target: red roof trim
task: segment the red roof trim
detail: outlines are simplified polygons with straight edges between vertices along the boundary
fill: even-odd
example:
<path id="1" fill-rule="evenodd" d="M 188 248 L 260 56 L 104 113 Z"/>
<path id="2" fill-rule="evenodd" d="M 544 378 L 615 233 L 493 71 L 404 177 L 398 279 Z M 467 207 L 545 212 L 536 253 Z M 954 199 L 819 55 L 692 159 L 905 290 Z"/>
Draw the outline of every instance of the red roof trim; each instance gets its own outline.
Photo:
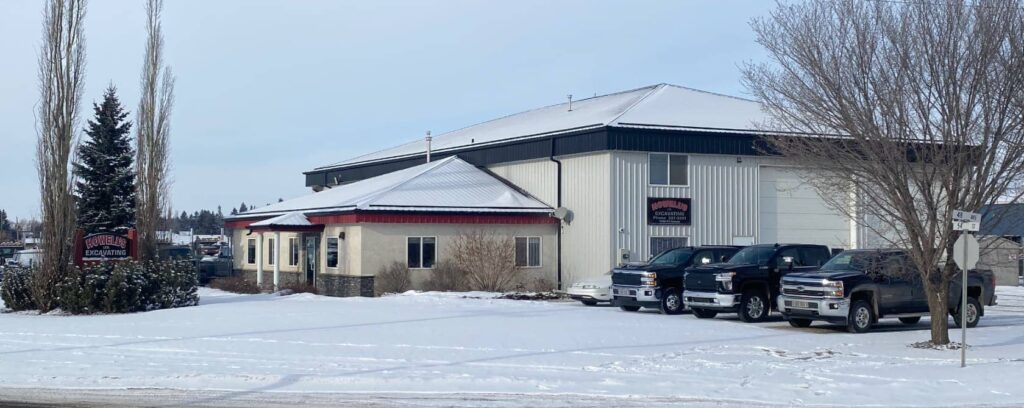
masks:
<path id="1" fill-rule="evenodd" d="M 320 215 L 306 215 L 310 222 L 321 228 L 325 224 L 387 223 L 402 224 L 487 224 L 510 225 L 535 224 L 557 224 L 559 219 L 543 214 L 447 214 L 425 213 L 385 212 L 349 212 L 351 213 Z M 233 229 L 247 229 L 253 223 L 270 218 L 271 217 L 225 221 L 225 227 Z"/>

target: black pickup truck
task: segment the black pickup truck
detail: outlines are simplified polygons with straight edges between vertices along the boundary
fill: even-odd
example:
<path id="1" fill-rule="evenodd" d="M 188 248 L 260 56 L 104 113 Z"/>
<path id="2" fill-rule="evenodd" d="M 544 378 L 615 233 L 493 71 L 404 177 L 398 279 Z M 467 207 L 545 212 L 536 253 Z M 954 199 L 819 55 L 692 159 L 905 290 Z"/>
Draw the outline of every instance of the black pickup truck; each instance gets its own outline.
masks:
<path id="1" fill-rule="evenodd" d="M 613 270 L 611 292 L 613 305 L 620 307 L 623 311 L 638 311 L 641 307 L 657 308 L 664 314 L 679 314 L 686 308 L 682 300 L 683 286 L 683 278 L 686 268 L 695 265 L 713 264 L 727 260 L 741 248 L 732 246 L 702 246 L 700 247 L 681 247 L 667 250 L 654 257 L 647 263 L 622 266 Z"/>
<path id="2" fill-rule="evenodd" d="M 743 322 L 761 322 L 768 317 L 780 291 L 780 281 L 783 275 L 795 272 L 803 272 L 817 269 L 832 256 L 828 246 L 808 244 L 762 244 L 743 248 L 725 263 L 692 267 L 686 270 L 684 299 L 697 318 L 713 318 L 720 312 L 736 312 Z"/>
<path id="3" fill-rule="evenodd" d="M 782 279 L 783 293 L 778 300 L 778 308 L 793 327 L 808 327 L 814 319 L 845 325 L 851 333 L 866 333 L 880 318 L 897 318 L 905 324 L 915 324 L 930 313 L 926 294 L 919 274 L 902 250 L 850 250 L 837 255 L 816 272 L 789 274 Z M 984 312 L 984 306 L 995 305 L 994 277 L 991 271 L 971 270 L 968 279 L 967 327 L 975 327 Z M 961 279 L 958 274 L 951 284 L 949 296 L 950 311 L 957 326 L 961 325 Z"/>

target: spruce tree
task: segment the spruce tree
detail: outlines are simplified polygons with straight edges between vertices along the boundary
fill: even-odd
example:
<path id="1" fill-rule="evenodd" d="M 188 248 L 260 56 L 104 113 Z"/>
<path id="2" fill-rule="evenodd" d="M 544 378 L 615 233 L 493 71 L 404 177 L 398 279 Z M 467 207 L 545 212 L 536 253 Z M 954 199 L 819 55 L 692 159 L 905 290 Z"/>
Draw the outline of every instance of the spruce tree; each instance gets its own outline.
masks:
<path id="1" fill-rule="evenodd" d="M 87 232 L 112 231 L 117 229 L 135 227 L 135 190 L 134 153 L 130 141 L 131 122 L 126 120 L 129 114 L 123 108 L 116 95 L 116 88 L 112 85 L 106 89 L 102 104 L 94 104 L 94 118 L 88 121 L 85 132 L 88 137 L 79 147 L 78 156 L 74 168 L 78 179 L 76 183 L 76 200 L 78 226 Z"/>

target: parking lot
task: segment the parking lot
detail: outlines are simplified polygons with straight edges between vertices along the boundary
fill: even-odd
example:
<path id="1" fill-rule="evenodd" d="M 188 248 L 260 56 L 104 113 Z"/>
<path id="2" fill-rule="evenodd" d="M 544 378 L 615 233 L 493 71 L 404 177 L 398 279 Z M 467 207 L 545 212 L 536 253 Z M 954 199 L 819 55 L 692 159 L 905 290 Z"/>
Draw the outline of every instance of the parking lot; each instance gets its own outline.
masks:
<path id="1" fill-rule="evenodd" d="M 485 294 L 424 293 L 374 298 L 333 298 L 311 295 L 237 295 L 203 288 L 201 306 L 124 315 L 72 316 L 31 316 L 14 313 L 0 314 L 0 397 L 13 400 L 25 395 L 60 402 L 96 401 L 134 405 L 140 401 L 217 406 L 278 404 L 355 401 L 385 405 L 469 406 L 484 405 L 525 406 L 540 399 L 555 406 L 586 400 L 658 405 L 683 401 L 731 405 L 849 404 L 944 405 L 1024 403 L 1019 380 L 1024 364 L 1024 289 L 999 287 L 1000 305 L 990 309 L 978 328 L 970 330 L 969 368 L 959 369 L 959 352 L 915 349 L 907 345 L 928 339 L 927 319 L 912 327 L 886 321 L 870 334 L 848 334 L 840 326 L 818 325 L 799 330 L 776 318 L 764 323 L 746 324 L 728 316 L 703 321 L 688 315 L 666 316 L 651 312 L 627 313 L 611 307 L 587 307 L 578 303 L 499 300 Z"/>

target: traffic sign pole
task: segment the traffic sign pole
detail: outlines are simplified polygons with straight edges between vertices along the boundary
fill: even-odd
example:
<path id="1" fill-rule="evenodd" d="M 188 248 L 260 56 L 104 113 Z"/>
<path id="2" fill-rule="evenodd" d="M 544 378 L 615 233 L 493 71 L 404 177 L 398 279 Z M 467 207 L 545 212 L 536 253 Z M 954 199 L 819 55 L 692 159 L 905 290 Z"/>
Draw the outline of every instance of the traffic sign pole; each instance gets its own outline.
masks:
<path id="1" fill-rule="evenodd" d="M 967 334 L 967 297 L 968 287 L 967 270 L 966 265 L 962 268 L 962 282 L 961 291 L 962 293 L 960 309 L 961 307 L 961 328 L 962 332 L 961 353 L 961 366 L 962 368 L 966 367 L 966 352 L 967 342 L 966 338 Z M 968 245 L 964 244 L 963 247 L 963 256 L 965 260 L 968 258 Z M 961 235 L 967 235 L 966 230 Z"/>
<path id="2" fill-rule="evenodd" d="M 954 246 L 954 260 L 960 268 L 962 277 L 961 290 L 961 301 L 960 308 L 961 318 L 960 323 L 962 335 L 961 348 L 961 368 L 966 367 L 966 349 L 967 345 L 966 334 L 967 330 L 968 282 L 968 270 L 973 268 L 978 259 L 977 241 L 968 233 L 980 230 L 981 214 L 958 210 L 953 213 L 953 230 L 962 232 Z M 956 246 L 962 246 L 962 258 L 957 259 Z"/>

